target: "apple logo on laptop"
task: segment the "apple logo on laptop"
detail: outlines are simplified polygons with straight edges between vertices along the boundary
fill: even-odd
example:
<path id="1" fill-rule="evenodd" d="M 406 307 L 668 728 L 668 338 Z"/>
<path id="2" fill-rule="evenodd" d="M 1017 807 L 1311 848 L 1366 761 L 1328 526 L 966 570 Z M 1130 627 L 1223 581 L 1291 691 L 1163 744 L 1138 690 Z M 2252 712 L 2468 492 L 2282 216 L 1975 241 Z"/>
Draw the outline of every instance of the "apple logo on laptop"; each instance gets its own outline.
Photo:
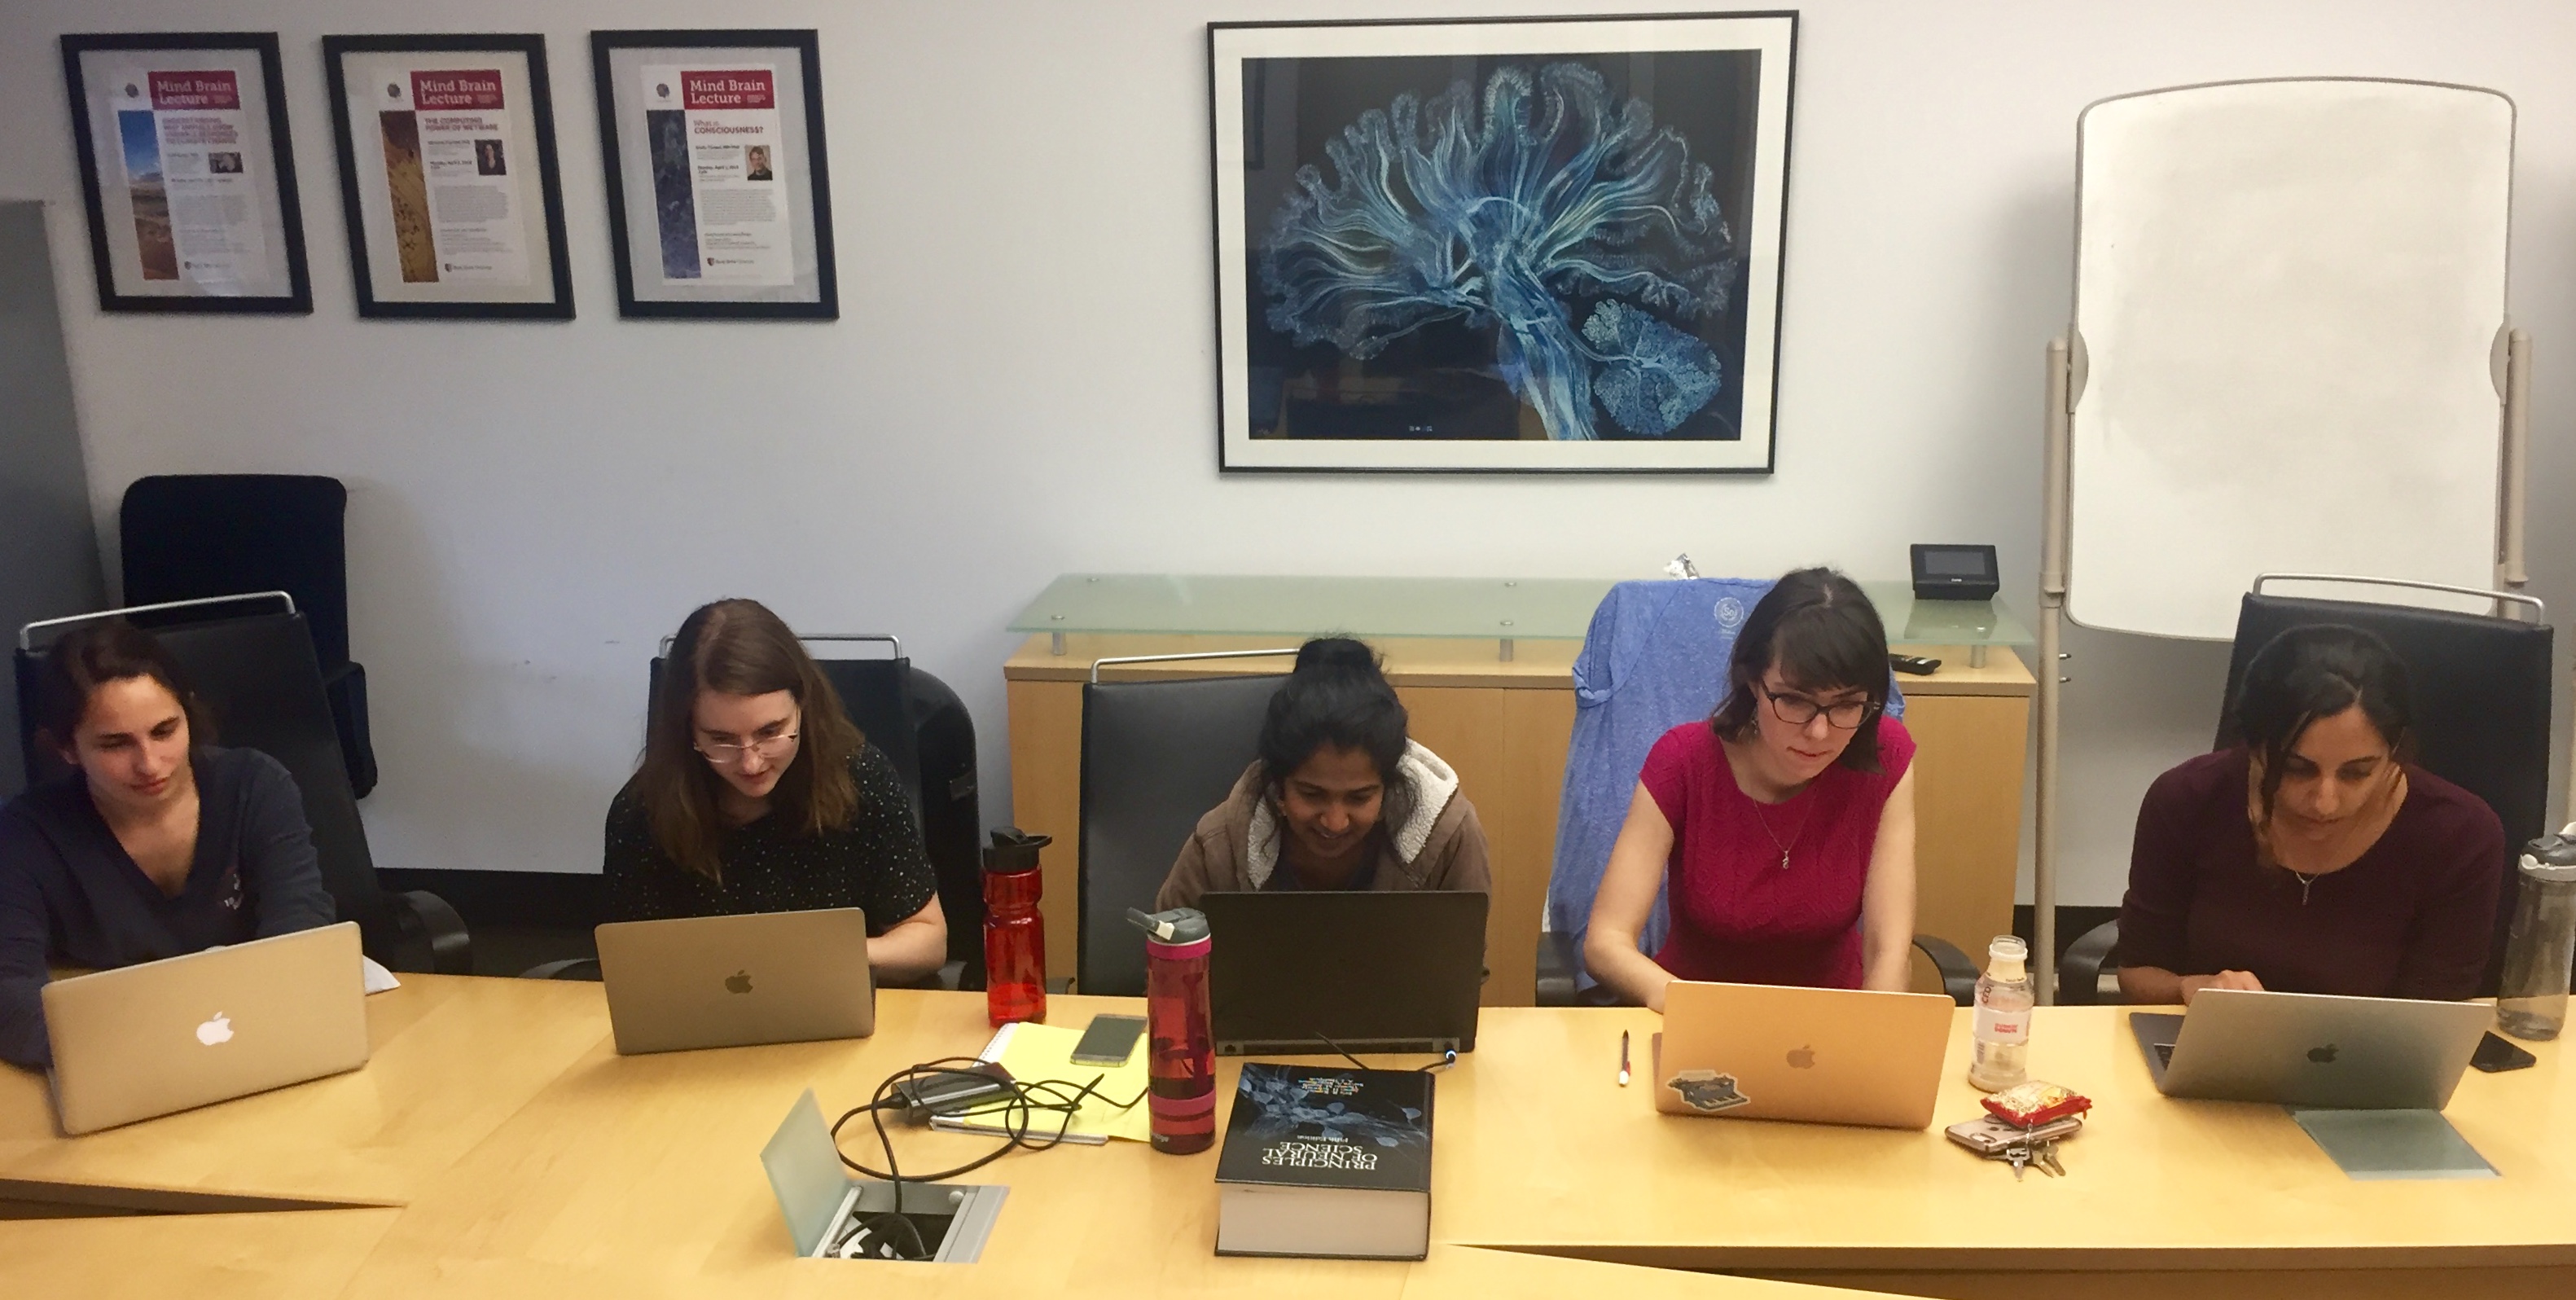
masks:
<path id="1" fill-rule="evenodd" d="M 746 994 L 752 991 L 753 985 L 746 969 L 724 979 L 724 985 L 728 992 L 736 994 Z"/>
<path id="2" fill-rule="evenodd" d="M 2338 1048 L 2335 1044 L 2329 1043 L 2323 1046 L 2309 1050 L 2306 1055 L 2311 1062 L 2319 1064 L 2332 1064 L 2336 1060 Z"/>
<path id="3" fill-rule="evenodd" d="M 1787 1053 L 1786 1062 L 1791 1068 L 1803 1070 L 1812 1068 L 1815 1063 L 1815 1053 L 1811 1046 L 1803 1046 Z"/>
<path id="4" fill-rule="evenodd" d="M 218 1012 L 209 1020 L 196 1027 L 195 1036 L 203 1045 L 214 1046 L 230 1040 L 234 1035 L 229 1019 L 225 1014 Z"/>

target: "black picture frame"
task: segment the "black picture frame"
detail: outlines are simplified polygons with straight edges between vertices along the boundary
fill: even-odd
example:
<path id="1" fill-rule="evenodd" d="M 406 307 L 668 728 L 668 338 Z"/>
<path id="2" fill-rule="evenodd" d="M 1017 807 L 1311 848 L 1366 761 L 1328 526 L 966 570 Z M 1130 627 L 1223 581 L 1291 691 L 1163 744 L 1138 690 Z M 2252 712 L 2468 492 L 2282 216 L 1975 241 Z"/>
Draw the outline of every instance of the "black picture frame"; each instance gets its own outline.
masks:
<path id="1" fill-rule="evenodd" d="M 1218 469 L 1225 474 L 1765 475 L 1778 463 L 1780 358 L 1799 13 L 1771 10 L 1208 23 Z M 1588 254 L 1558 269 L 1590 281 L 1569 291 L 1534 269 L 1528 287 L 1545 291 L 1505 311 L 1423 261 L 1420 295 L 1403 295 L 1406 249 L 1436 248 L 1491 299 L 1504 276 L 1483 263 L 1466 225 L 1446 226 L 1397 161 L 1411 120 L 1427 135 L 1463 121 L 1468 153 L 1506 146 L 1477 127 L 1501 77 L 1513 76 L 1530 121 L 1571 124 L 1540 158 L 1550 169 L 1577 155 L 1634 160 L 1665 151 L 1667 214 L 1707 199 L 1723 226 L 1674 230 L 1679 260 L 1649 292 L 1612 282 Z M 1369 200 L 1371 185 L 1342 175 L 1331 149 L 1348 148 L 1370 174 L 1398 176 L 1392 205 Z M 1661 135 L 1682 137 L 1687 153 L 1646 137 L 1614 141 L 1618 124 L 1643 101 Z M 1391 262 L 1358 276 L 1345 241 L 1376 230 Z M 1537 300 L 1555 304 L 1558 338 L 1520 338 Z M 1694 168 L 1712 178 L 1691 192 L 1680 186 Z M 1533 194 L 1531 220 L 1553 220 Z M 1600 246 L 1625 256 L 1619 235 Z M 1480 228 L 1494 209 L 1474 205 Z"/>
<path id="2" fill-rule="evenodd" d="M 837 320 L 839 312 L 818 32 L 812 29 L 628 29 L 592 31 L 590 38 L 613 260 L 621 317 L 655 319 Z M 806 301 L 765 300 L 761 298 L 672 300 L 645 296 L 638 291 L 624 171 L 626 154 L 638 145 L 626 139 L 620 119 L 621 96 L 612 60 L 619 50 L 722 50 L 737 49 L 795 50 L 803 105 L 804 158 L 782 161 L 810 176 L 809 230 L 814 256 L 814 300 Z"/>
<path id="3" fill-rule="evenodd" d="M 364 318 L 405 319 L 571 320 L 576 317 L 545 38 L 540 34 L 443 34 L 329 35 L 321 39 L 358 314 Z M 524 58 L 530 102 L 526 110 L 534 140 L 552 299 L 545 301 L 471 300 L 409 301 L 389 299 L 377 291 L 370 254 L 368 230 L 347 87 L 345 56 L 352 54 L 415 54 L 506 53 Z"/>
<path id="4" fill-rule="evenodd" d="M 278 35 L 273 32 L 133 32 L 65 34 L 59 40 L 100 306 L 103 312 L 253 314 L 310 314 L 312 297 Z M 284 293 L 234 294 L 207 291 L 170 294 L 131 294 L 118 289 L 116 239 L 126 233 L 110 231 L 92 122 L 91 90 L 84 65 L 86 55 L 118 51 L 211 51 L 256 53 L 268 135 L 267 171 L 286 273 Z"/>

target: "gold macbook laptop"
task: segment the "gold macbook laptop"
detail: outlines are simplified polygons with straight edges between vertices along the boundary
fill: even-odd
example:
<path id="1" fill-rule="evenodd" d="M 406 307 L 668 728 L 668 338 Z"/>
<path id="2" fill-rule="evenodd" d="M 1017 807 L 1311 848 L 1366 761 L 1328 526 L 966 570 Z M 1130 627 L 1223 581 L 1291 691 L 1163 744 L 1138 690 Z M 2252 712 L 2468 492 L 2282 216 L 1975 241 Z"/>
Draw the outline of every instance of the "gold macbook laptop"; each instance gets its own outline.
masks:
<path id="1" fill-rule="evenodd" d="M 1652 1041 L 1652 1092 L 1657 1110 L 1671 1114 L 1923 1129 L 1932 1122 L 1953 1021 L 1954 1002 L 1940 995 L 1677 981 L 1667 987 L 1662 1031 Z"/>
<path id="2" fill-rule="evenodd" d="M 51 1078 L 59 1125 L 66 1135 L 78 1135 L 360 1068 L 369 1058 L 359 926 L 344 923 L 51 982 L 40 993 L 53 1057 Z"/>
<path id="3" fill-rule="evenodd" d="M 602 924 L 595 933 L 617 1052 L 625 1054 L 860 1037 L 873 1032 L 874 991 L 867 959 L 865 915 L 860 909 L 849 908 Z"/>

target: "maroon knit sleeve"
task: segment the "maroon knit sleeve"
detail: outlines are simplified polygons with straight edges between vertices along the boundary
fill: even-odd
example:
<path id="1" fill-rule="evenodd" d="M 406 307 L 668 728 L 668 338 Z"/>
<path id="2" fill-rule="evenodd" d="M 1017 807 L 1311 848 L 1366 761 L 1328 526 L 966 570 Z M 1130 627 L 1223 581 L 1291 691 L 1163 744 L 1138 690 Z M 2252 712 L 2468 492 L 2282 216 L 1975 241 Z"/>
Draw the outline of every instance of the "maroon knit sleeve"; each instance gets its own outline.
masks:
<path id="1" fill-rule="evenodd" d="M 1884 795 L 1890 794 L 1911 768 L 1918 747 L 1902 720 L 1890 717 L 1876 719 L 1879 769 L 1878 783 Z"/>
<path id="2" fill-rule="evenodd" d="M 2122 903 L 2117 951 L 2119 964 L 2185 972 L 2187 921 L 2196 887 L 2195 848 L 2211 813 L 2201 781 L 2194 780 L 2196 760 L 2161 774 L 2143 797 L 2136 822 L 2128 887 Z"/>
<path id="3" fill-rule="evenodd" d="M 1693 761 L 1696 751 L 1715 748 L 1717 741 L 1705 722 L 1691 722 L 1672 728 L 1653 744 L 1640 772 L 1640 784 L 1654 800 L 1679 840 L 1689 800 L 1689 787 L 1698 764 Z"/>
<path id="4" fill-rule="evenodd" d="M 2509 857 L 2499 819 L 2477 796 L 2410 768 L 2410 805 L 2422 798 L 2429 806 L 2407 829 L 2424 872 L 2421 890 L 2413 901 L 2415 914 L 2390 992 L 2392 997 L 2434 1000 L 2463 1000 L 2479 995 L 2495 932 L 2499 892 Z"/>

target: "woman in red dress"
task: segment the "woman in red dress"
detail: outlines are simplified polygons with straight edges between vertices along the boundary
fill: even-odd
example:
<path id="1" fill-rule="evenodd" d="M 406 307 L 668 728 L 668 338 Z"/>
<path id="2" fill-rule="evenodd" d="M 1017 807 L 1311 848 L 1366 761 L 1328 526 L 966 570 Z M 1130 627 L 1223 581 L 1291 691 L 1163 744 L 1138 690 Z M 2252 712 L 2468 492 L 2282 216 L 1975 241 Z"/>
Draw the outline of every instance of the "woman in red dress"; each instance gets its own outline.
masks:
<path id="1" fill-rule="evenodd" d="M 1734 646 L 1727 695 L 1711 719 L 1672 728 L 1651 749 L 1596 897 L 1584 954 L 1591 975 L 1626 999 L 1661 1011 L 1666 984 L 1682 979 L 1900 991 L 1908 987 L 1915 900 L 1913 742 L 1901 721 L 1886 717 L 1887 647 L 1882 622 L 1857 585 L 1833 569 L 1813 568 L 1788 573 L 1751 610 Z M 1669 883 L 1671 927 L 1663 948 L 1650 959 L 1637 946 L 1660 885 Z"/>

